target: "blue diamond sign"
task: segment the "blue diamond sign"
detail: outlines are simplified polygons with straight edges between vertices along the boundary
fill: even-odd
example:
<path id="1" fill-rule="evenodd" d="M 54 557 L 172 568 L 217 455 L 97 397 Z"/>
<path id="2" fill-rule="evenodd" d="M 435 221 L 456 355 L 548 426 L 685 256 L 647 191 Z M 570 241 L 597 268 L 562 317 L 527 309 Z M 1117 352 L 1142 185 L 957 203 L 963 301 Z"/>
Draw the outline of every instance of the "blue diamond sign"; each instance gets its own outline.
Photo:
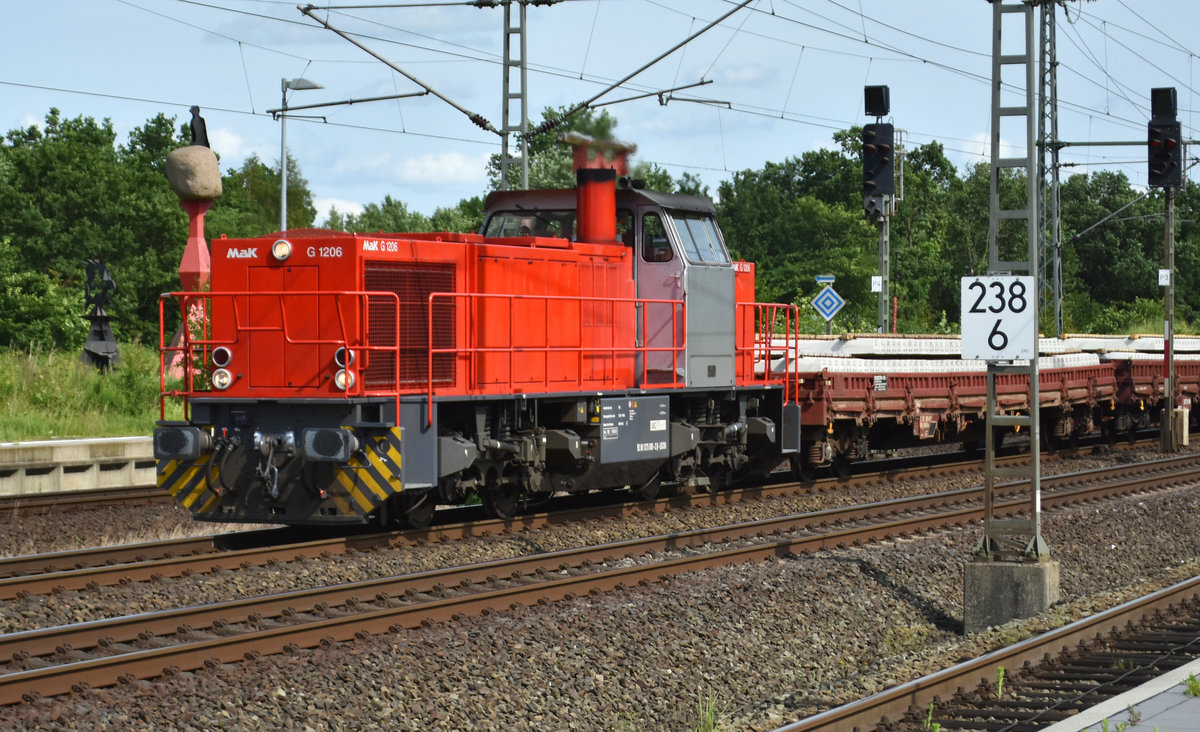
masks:
<path id="1" fill-rule="evenodd" d="M 812 301 L 813 306 L 822 317 L 827 321 L 831 321 L 836 314 L 840 311 L 846 302 L 836 292 L 831 285 L 826 285 L 817 295 Z"/>

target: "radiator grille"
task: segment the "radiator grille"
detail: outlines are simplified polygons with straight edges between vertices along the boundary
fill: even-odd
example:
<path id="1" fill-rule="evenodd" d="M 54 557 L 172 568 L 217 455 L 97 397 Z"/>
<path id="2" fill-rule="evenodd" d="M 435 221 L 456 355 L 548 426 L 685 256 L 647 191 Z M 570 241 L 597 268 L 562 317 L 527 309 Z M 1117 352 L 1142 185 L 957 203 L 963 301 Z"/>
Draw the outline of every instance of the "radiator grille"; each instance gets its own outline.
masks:
<path id="1" fill-rule="evenodd" d="M 369 389 L 389 388 L 397 378 L 397 386 L 424 385 L 428 379 L 429 294 L 435 292 L 454 292 L 455 269 L 453 264 L 375 262 L 367 264 L 364 273 L 365 290 L 393 292 L 398 296 L 400 311 L 398 334 L 393 301 L 389 298 L 368 298 L 369 319 L 368 340 L 370 345 L 385 346 L 395 343 L 399 346 L 400 363 L 398 369 L 392 353 L 372 352 L 370 363 L 363 374 L 364 386 Z M 433 314 L 433 348 L 455 348 L 455 301 L 450 298 L 435 300 Z M 452 353 L 438 353 L 433 358 L 433 381 L 437 384 L 453 383 L 456 359 Z"/>

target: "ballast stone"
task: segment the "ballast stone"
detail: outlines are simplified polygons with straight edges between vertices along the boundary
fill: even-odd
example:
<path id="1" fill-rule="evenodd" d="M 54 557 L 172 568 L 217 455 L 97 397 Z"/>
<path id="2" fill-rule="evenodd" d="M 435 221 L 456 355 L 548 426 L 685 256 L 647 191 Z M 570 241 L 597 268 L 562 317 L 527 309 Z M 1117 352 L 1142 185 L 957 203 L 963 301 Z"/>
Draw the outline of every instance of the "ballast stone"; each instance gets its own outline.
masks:
<path id="1" fill-rule="evenodd" d="M 167 155 L 167 175 L 170 186 L 182 200 L 212 200 L 222 195 L 222 182 L 218 163 L 215 155 L 210 148 L 198 145 L 192 145 L 175 149 Z"/>

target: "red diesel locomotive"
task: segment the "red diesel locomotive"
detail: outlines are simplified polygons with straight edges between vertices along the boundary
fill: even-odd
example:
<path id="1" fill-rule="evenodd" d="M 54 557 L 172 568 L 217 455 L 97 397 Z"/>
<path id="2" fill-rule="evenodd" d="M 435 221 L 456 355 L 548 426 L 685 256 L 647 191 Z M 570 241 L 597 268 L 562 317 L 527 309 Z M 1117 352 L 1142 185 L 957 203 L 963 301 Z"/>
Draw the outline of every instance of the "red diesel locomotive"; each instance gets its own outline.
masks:
<path id="1" fill-rule="evenodd" d="M 494 516 L 511 517 L 525 500 L 555 493 L 626 487 L 648 499 L 665 483 L 718 490 L 736 475 L 773 468 L 800 449 L 799 410 L 785 374 L 764 369 L 773 336 L 794 331 L 795 308 L 754 303 L 754 267 L 730 260 L 709 198 L 655 193 L 623 184 L 624 155 L 577 149 L 577 190 L 497 192 L 487 200 L 487 217 L 481 234 L 366 234 L 295 229 L 256 239 L 212 241 L 211 291 L 164 295 L 163 304 L 188 322 L 177 345 L 162 344 L 164 375 L 177 362 L 184 384 L 163 394 L 184 399 L 184 421 L 162 421 L 153 434 L 160 484 L 202 520 L 323 524 L 376 521 L 386 525 L 424 526 L 437 505 L 463 504 L 477 495 Z"/>

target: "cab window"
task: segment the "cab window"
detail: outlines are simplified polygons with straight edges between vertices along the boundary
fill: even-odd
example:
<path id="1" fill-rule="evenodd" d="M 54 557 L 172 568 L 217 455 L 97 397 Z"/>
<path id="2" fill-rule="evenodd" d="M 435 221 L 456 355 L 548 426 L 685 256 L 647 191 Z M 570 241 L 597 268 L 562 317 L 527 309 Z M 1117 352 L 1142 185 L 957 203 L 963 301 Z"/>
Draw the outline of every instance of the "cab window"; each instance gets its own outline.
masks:
<path id="1" fill-rule="evenodd" d="M 482 234 L 488 237 L 513 237 L 536 236 L 575 239 L 575 215 L 573 210 L 517 210 L 497 212 L 488 219 Z"/>
<path id="2" fill-rule="evenodd" d="M 642 257 L 645 262 L 667 262 L 673 260 L 673 254 L 663 220 L 659 213 L 652 212 L 643 214 L 641 223 L 642 237 Z"/>
<path id="3" fill-rule="evenodd" d="M 730 260 L 722 242 L 715 223 L 711 217 L 700 214 L 677 212 L 671 216 L 680 237 L 682 248 L 690 262 L 706 264 L 728 264 Z"/>

